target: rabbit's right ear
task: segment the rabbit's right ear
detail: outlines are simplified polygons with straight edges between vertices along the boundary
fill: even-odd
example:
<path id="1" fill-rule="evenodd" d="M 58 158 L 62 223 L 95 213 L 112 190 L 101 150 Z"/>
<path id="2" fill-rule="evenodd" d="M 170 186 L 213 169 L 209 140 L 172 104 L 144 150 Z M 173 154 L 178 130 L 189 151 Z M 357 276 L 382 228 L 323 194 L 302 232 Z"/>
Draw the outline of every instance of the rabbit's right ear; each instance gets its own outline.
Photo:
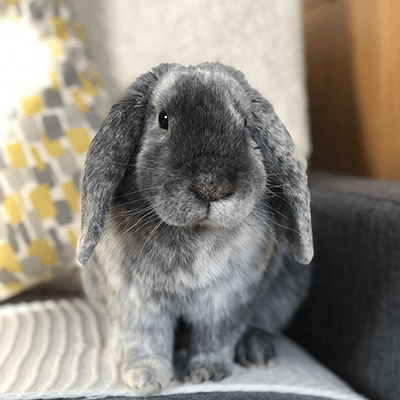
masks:
<path id="1" fill-rule="evenodd" d="M 153 87 L 160 77 L 168 71 L 173 65 L 164 64 L 141 76 L 128 90 L 126 97 L 121 101 L 114 105 L 91 143 L 86 159 L 82 184 L 81 207 L 81 230 L 79 242 L 78 257 L 79 262 L 84 265 L 90 257 L 102 234 L 113 194 L 123 177 L 131 156 L 138 145 L 143 131 L 147 106 Z"/>
<path id="2" fill-rule="evenodd" d="M 131 155 L 139 142 L 141 131 L 141 107 L 140 100 L 134 96 L 130 99 L 126 99 L 114 105 L 90 145 L 86 160 L 82 184 L 81 205 L 81 228 L 78 251 L 78 260 L 83 266 L 90 257 L 102 234 L 106 217 L 113 193 L 120 182 L 123 176 Z"/>

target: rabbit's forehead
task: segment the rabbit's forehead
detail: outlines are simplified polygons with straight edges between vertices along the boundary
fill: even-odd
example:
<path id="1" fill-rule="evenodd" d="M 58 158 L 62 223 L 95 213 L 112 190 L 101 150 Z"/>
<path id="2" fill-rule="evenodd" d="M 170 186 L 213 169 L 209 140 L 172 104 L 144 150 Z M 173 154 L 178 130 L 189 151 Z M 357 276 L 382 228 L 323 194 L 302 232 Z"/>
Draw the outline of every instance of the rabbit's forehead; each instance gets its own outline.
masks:
<path id="1" fill-rule="evenodd" d="M 198 70 L 180 70 L 176 71 L 171 71 L 162 77 L 154 89 L 152 97 L 152 102 L 155 108 L 158 110 L 184 105 L 188 107 L 193 103 L 212 106 L 218 103 L 226 108 L 235 118 L 242 119 L 248 112 L 250 108 L 250 102 L 244 90 L 238 82 L 232 77 L 220 71 Z"/>

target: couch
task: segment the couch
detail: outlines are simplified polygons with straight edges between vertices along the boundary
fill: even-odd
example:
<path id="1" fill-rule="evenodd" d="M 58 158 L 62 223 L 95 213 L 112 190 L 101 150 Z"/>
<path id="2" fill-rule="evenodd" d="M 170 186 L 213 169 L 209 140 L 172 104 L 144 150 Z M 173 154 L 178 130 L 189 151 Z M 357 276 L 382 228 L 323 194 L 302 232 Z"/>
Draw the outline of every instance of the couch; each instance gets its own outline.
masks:
<path id="1" fill-rule="evenodd" d="M 400 399 L 399 383 L 398 300 L 399 274 L 396 269 L 400 250 L 398 221 L 400 185 L 328 173 L 310 172 L 310 183 L 316 256 L 313 263 L 314 277 L 309 297 L 288 330 L 276 338 L 277 357 L 265 367 L 245 369 L 236 365 L 233 375 L 221 382 L 198 385 L 176 383 L 154 398 L 187 399 L 261 399 L 294 400 L 361 399 Z M 96 73 L 92 83 L 79 76 L 83 97 L 73 99 L 84 115 L 87 128 L 95 129 L 97 121 L 136 76 L 163 61 L 174 61 L 186 64 L 218 60 L 242 70 L 252 84 L 271 100 L 293 137 L 298 158 L 306 166 L 310 151 L 305 83 L 304 50 L 301 37 L 301 3 L 294 6 L 290 0 L 253 2 L 246 0 L 228 4 L 222 1 L 199 0 L 195 3 L 176 0 L 143 2 L 135 0 L 73 0 L 67 3 L 75 13 L 75 19 L 86 29 L 85 52 L 97 60 L 104 87 L 100 91 Z M 115 337 L 101 311 L 88 304 L 84 299 L 68 245 L 68 269 L 62 254 L 56 274 L 46 277 L 47 282 L 9 298 L 0 305 L 0 395 L 2 399 L 77 398 L 130 398 L 136 395 L 120 384 L 115 360 Z M 65 2 L 49 0 L 11 1 L 19 13 L 29 3 L 29 12 L 39 19 L 42 4 L 50 5 L 56 13 Z M 62 241 L 63 236 L 56 234 L 57 213 L 47 243 Z M 54 204 L 72 207 L 74 200 L 67 196 Z M 62 38 L 62 18 L 51 21 Z M 92 100 L 93 108 L 86 109 L 82 99 Z M 180 369 L 180 354 L 175 359 L 178 376 Z M 79 174 L 75 170 L 73 180 L 78 186 Z M 13 277 L 8 276 L 11 287 L 15 287 Z M 42 166 L 36 157 L 36 169 Z M 99 91 L 103 100 L 99 107 Z"/>
<path id="2" fill-rule="evenodd" d="M 346 175 L 318 172 L 313 172 L 310 178 L 312 212 L 315 252 L 313 263 L 313 284 L 307 301 L 288 334 L 305 347 L 320 360 L 347 381 L 356 389 L 372 399 L 400 399 L 400 363 L 399 348 L 400 316 L 399 312 L 400 262 L 400 184 L 396 182 L 386 182 Z"/>

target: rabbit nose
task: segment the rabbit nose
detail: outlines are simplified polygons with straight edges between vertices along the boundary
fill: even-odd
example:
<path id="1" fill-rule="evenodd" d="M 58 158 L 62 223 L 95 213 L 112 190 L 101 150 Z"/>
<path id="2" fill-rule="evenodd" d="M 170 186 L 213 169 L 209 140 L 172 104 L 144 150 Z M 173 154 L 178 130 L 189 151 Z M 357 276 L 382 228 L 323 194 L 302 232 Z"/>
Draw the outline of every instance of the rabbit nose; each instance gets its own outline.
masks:
<path id="1" fill-rule="evenodd" d="M 189 189 L 201 198 L 210 202 L 217 201 L 228 197 L 235 193 L 236 189 L 229 181 L 227 178 L 222 178 L 224 179 L 218 181 L 217 178 L 211 175 L 202 175 L 194 179 Z"/>

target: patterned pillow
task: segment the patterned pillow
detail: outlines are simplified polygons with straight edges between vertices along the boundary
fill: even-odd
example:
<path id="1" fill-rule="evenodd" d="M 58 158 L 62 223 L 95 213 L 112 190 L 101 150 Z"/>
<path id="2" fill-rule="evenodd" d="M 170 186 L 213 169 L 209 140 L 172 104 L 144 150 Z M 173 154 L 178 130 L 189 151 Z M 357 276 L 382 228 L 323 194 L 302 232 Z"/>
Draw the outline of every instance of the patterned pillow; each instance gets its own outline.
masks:
<path id="1" fill-rule="evenodd" d="M 101 85 L 99 75 L 87 57 L 82 28 L 74 22 L 70 11 L 63 1 L 49 0 L 7 0 L 1 7 L 1 23 L 8 23 L 18 29 L 30 29 L 33 35 L 48 52 L 49 58 L 32 59 L 32 65 L 43 62 L 48 75 L 34 89 L 29 85 L 15 84 L 15 89 L 21 89 L 20 98 L 16 101 L 0 129 L 0 301 L 10 297 L 33 285 L 56 278 L 76 267 L 75 252 L 80 224 L 80 202 L 79 189 L 85 154 L 92 138 L 109 108 L 107 96 Z M 18 53 L 18 45 L 24 50 L 24 44 L 9 36 L 0 40 L 13 40 L 14 55 Z M 23 66 L 27 75 L 30 70 L 30 62 Z M 22 83 L 26 73 L 20 78 Z"/>

